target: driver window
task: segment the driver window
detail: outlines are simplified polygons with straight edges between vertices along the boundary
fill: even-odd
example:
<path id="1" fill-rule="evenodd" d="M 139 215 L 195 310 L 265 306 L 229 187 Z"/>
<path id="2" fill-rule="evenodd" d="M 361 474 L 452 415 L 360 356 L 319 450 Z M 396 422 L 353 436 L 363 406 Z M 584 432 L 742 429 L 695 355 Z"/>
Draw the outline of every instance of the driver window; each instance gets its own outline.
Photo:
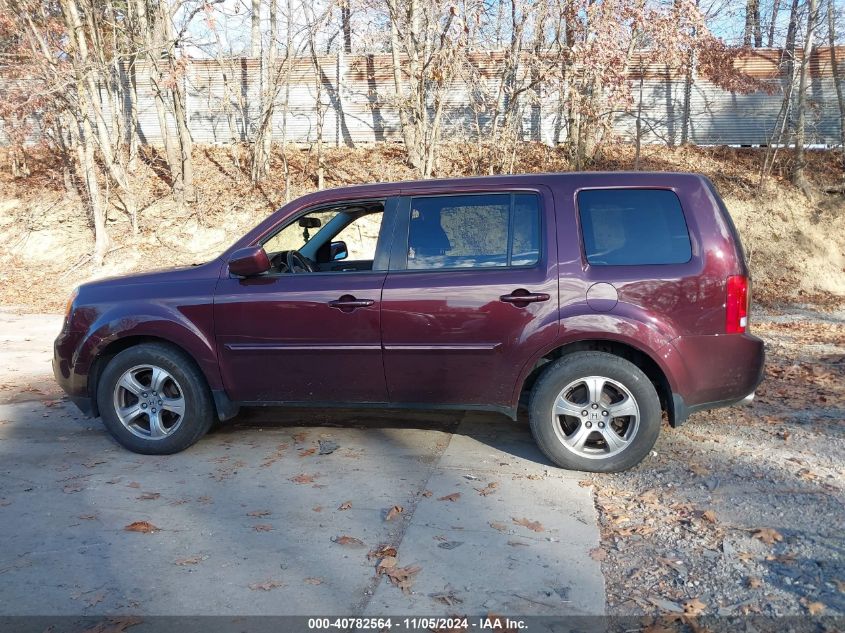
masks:
<path id="1" fill-rule="evenodd" d="M 306 214 L 285 227 L 264 243 L 265 252 L 271 255 L 284 251 L 295 250 L 300 251 L 320 229 L 341 212 L 336 209 L 327 209 Z"/>

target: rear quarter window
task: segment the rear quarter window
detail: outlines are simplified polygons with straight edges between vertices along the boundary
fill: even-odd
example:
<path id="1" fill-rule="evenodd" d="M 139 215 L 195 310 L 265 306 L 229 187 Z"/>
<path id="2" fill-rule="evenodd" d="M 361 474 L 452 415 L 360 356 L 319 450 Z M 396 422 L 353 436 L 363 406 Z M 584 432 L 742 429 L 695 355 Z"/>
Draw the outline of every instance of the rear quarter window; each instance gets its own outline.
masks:
<path id="1" fill-rule="evenodd" d="M 691 246 L 689 234 L 680 201 L 674 191 L 659 189 L 596 189 L 580 191 L 577 199 L 584 247 L 588 263 L 592 265 L 642 265 L 687 263 L 691 258 Z"/>

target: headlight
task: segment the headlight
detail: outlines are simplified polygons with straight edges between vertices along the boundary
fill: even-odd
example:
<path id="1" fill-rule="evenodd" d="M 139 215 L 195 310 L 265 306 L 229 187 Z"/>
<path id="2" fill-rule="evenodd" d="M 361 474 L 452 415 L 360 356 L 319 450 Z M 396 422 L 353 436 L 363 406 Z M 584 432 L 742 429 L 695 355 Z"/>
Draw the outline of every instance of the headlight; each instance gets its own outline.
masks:
<path id="1" fill-rule="evenodd" d="M 65 312 L 65 321 L 69 318 L 72 311 L 73 303 L 78 296 L 79 290 L 77 286 L 71 293 L 66 303 Z"/>

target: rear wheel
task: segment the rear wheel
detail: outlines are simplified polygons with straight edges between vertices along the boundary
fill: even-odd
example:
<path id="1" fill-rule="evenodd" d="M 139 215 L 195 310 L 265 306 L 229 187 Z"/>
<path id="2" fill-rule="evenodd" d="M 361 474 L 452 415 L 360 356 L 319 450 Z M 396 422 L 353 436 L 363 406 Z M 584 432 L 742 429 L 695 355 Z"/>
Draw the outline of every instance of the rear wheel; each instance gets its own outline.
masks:
<path id="1" fill-rule="evenodd" d="M 632 467 L 644 459 L 655 443 L 661 426 L 661 409 L 658 395 L 648 377 L 634 364 L 620 357 L 605 352 L 580 352 L 569 355 L 549 364 L 533 388 L 529 405 L 531 429 L 539 447 L 547 457 L 557 465 L 568 469 L 592 472 L 618 472 Z"/>
<path id="2" fill-rule="evenodd" d="M 169 454 L 181 451 L 193 444 L 208 431 L 214 420 L 214 407 L 205 379 L 190 358 L 180 351 L 164 344 L 150 343 L 129 348 L 118 354 L 109 362 L 99 381 L 97 397 L 99 410 L 105 426 L 120 444 L 134 452 L 146 454 Z"/>

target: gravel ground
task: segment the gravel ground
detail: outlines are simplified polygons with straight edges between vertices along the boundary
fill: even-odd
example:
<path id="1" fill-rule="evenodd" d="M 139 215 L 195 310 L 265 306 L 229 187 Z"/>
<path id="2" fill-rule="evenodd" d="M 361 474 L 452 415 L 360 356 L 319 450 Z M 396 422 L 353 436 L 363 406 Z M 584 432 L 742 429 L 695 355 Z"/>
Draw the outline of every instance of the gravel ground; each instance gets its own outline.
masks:
<path id="1" fill-rule="evenodd" d="M 805 308 L 758 315 L 752 321 L 754 333 L 767 343 L 766 377 L 752 406 L 697 413 L 680 429 L 665 428 L 650 458 L 635 469 L 622 474 L 592 476 L 581 484 L 593 486 L 604 543 L 592 556 L 601 561 L 607 585 L 608 612 L 622 616 L 665 612 L 686 615 L 748 615 L 777 616 L 811 614 L 836 617 L 845 614 L 845 363 L 845 312 L 819 314 Z"/>

